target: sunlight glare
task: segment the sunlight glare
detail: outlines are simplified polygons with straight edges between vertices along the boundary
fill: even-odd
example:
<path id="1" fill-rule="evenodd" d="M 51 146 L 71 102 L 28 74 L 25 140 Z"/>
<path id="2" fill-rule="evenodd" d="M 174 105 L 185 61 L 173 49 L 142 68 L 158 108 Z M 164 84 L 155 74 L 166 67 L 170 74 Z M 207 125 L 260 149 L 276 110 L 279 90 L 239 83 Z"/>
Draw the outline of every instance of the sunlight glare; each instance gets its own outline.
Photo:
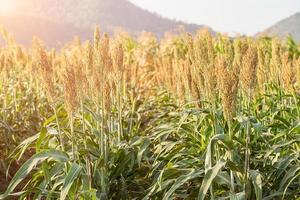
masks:
<path id="1" fill-rule="evenodd" d="M 12 11 L 13 9 L 13 1 L 11 0 L 0 0 L 0 14 L 4 14 Z"/>

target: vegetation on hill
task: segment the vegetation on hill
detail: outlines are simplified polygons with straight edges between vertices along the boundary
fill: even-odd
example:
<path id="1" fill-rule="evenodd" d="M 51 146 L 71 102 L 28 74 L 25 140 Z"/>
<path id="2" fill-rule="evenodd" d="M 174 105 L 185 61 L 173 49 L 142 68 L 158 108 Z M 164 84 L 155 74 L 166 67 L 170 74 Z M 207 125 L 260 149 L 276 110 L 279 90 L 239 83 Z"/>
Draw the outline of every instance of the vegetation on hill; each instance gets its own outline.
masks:
<path id="1" fill-rule="evenodd" d="M 260 33 L 259 34 L 259 35 L 274 36 L 279 36 L 277 37 L 285 38 L 290 35 L 291 36 L 292 36 L 295 41 L 300 42 L 300 13 L 297 13 L 287 18 L 282 20 L 266 30 L 264 32 Z"/>
<path id="2" fill-rule="evenodd" d="M 26 46 L 30 46 L 32 42 L 35 37 L 41 39 L 49 47 L 60 48 L 67 43 L 72 41 L 76 35 L 77 36 L 85 40 L 90 38 L 90 34 L 91 30 L 89 29 L 78 28 L 73 25 L 65 23 L 59 23 L 48 20 L 42 18 L 24 15 L 14 14 L 9 15 L 4 15 L 0 16 L 0 26 L 4 27 L 11 33 L 18 43 Z M 5 45 L 5 41 L 4 41 L 1 36 L 0 41 L 0 45 Z"/>
<path id="3" fill-rule="evenodd" d="M 10 13 L 0 15 L 0 25 L 2 25 L 14 35 L 18 43 L 28 46 L 32 41 L 33 36 L 39 38 L 49 47 L 53 47 L 57 48 L 72 40 L 74 36 L 79 36 L 82 40 L 92 39 L 91 33 L 95 26 L 101 24 L 101 30 L 112 35 L 118 32 L 127 32 L 137 36 L 146 31 L 154 33 L 158 37 L 163 37 L 165 33 L 170 32 L 176 33 L 180 32 L 183 28 L 189 32 L 193 33 L 198 29 L 204 27 L 194 24 L 188 24 L 186 23 L 164 18 L 158 15 L 142 9 L 138 7 L 126 0 L 37 0 L 11 0 L 16 8 Z M 1 40 L 0 44 L 4 44 Z"/>

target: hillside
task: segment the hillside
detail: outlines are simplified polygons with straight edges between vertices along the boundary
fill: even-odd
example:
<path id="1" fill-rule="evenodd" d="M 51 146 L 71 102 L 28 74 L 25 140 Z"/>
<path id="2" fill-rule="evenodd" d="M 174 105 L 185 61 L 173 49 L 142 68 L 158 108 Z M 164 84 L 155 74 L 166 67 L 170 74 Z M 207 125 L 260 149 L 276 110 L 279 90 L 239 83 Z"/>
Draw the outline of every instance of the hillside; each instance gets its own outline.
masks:
<path id="1" fill-rule="evenodd" d="M 117 28 L 122 27 L 127 31 L 134 33 L 142 31 L 150 31 L 155 33 L 159 36 L 162 36 L 165 32 L 174 30 L 181 25 L 185 26 L 188 31 L 193 31 L 202 27 L 194 24 L 187 24 L 164 18 L 140 8 L 126 0 L 52 0 L 29 0 L 25 1 L 19 0 L 19 6 L 18 10 L 23 12 L 26 14 L 35 15 L 57 21 L 57 20 L 73 24 L 80 28 L 89 28 L 99 23 L 104 31 L 113 31 Z"/>
<path id="2" fill-rule="evenodd" d="M 193 32 L 204 27 L 194 24 L 186 24 L 186 23 L 164 18 L 158 15 L 142 9 L 133 4 L 127 0 L 39 0 L 12 0 L 16 6 L 15 12 L 7 16 L 0 16 L 0 23 L 16 36 L 17 41 L 23 44 L 30 44 L 33 35 L 34 35 L 44 40 L 46 44 L 53 46 L 70 40 L 75 34 L 85 39 L 92 35 L 92 30 L 96 25 L 100 26 L 101 31 L 112 33 L 121 29 L 128 32 L 133 35 L 137 35 L 143 31 L 152 32 L 159 37 L 163 36 L 165 32 L 173 32 L 178 30 L 178 27 L 183 27 L 189 32 Z"/>
<path id="3" fill-rule="evenodd" d="M 33 37 L 37 37 L 47 44 L 48 46 L 55 47 L 61 47 L 61 45 L 66 43 L 72 40 L 74 36 L 78 36 L 83 39 L 88 39 L 91 34 L 92 36 L 92 30 L 78 28 L 70 24 L 64 23 L 60 23 L 54 22 L 49 20 L 31 16 L 21 15 L 9 15 L 1 16 L 0 14 L 0 24 L 13 35 L 17 42 L 26 46 L 30 45 L 32 41 Z M 0 36 L 0 44 L 4 44 L 3 40 Z"/>
<path id="4" fill-rule="evenodd" d="M 300 13 L 297 13 L 287 18 L 282 20 L 276 24 L 264 31 L 258 34 L 260 36 L 266 36 L 264 35 L 273 36 L 279 36 L 279 37 L 283 38 L 290 34 L 296 41 L 300 42 Z"/>

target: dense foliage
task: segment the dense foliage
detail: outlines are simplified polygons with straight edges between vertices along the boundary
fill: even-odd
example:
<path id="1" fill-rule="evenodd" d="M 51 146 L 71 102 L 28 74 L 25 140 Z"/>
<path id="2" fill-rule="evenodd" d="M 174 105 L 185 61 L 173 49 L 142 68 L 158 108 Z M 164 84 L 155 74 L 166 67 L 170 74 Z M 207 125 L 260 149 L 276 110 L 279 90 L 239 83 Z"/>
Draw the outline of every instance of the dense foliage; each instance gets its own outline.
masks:
<path id="1" fill-rule="evenodd" d="M 46 49 L 40 41 L 35 40 L 31 48 L 26 49 L 16 44 L 7 32 L 3 31 L 8 45 L 0 49 L 0 137 L 0 148 L 3 158 L 10 154 L 9 159 L 1 159 L 0 170 L 9 172 L 9 161 L 16 161 L 28 158 L 13 176 L 0 199 L 15 197 L 22 199 L 204 199 L 300 199 L 300 70 L 299 47 L 290 37 L 286 43 L 275 38 L 231 38 L 221 35 L 213 36 L 207 31 L 201 31 L 194 36 L 184 33 L 178 36 L 169 36 L 160 41 L 146 33 L 136 40 L 125 34 L 112 38 L 96 29 L 93 42 L 82 43 L 78 38 L 59 51 Z M 28 151 L 36 152 L 29 158 L 25 155 Z"/>

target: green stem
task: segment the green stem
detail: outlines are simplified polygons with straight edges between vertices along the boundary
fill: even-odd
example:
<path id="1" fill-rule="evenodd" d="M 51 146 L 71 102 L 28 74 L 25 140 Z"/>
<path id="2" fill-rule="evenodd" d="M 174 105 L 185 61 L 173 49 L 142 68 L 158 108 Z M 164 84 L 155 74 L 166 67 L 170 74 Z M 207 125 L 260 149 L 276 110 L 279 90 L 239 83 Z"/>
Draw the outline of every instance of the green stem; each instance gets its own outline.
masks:
<path id="1" fill-rule="evenodd" d="M 298 106 L 298 102 L 295 89 L 293 89 L 293 98 L 296 110 L 297 110 L 297 115 L 299 120 L 300 114 L 300 106 Z"/>
<path id="2" fill-rule="evenodd" d="M 123 135 L 122 124 L 122 115 L 121 100 L 121 92 L 122 94 L 121 84 L 119 80 L 118 86 L 117 99 L 118 103 L 117 101 L 118 107 L 118 142 L 120 143 L 122 139 Z"/>
<path id="3" fill-rule="evenodd" d="M 76 157 L 75 144 L 75 138 L 76 138 L 74 130 L 74 125 L 73 112 L 71 112 L 70 115 L 70 128 L 71 134 L 72 140 L 71 138 L 72 142 L 72 150 L 73 158 L 75 161 Z"/>
<path id="4" fill-rule="evenodd" d="M 55 118 L 58 131 L 59 135 L 60 144 L 62 152 L 63 150 L 64 152 L 64 144 L 61 130 L 58 117 L 57 111 L 55 107 L 56 106 L 52 106 L 52 110 L 53 108 Z"/>
<path id="5" fill-rule="evenodd" d="M 236 193 L 235 192 L 234 181 L 234 177 L 232 169 L 230 172 L 230 177 L 231 187 L 230 189 L 232 194 Z M 229 137 L 230 141 L 232 141 L 232 126 L 230 121 L 228 125 Z M 232 150 L 230 150 L 229 155 L 230 162 L 231 160 L 233 163 L 233 155 Z"/>
<path id="6" fill-rule="evenodd" d="M 249 143 L 250 145 L 250 120 L 251 112 L 250 114 L 251 98 L 251 90 L 249 87 L 248 96 L 247 114 L 248 116 L 246 128 L 246 139 L 245 144 L 246 142 L 245 153 L 245 157 L 244 174 L 244 180 L 245 178 L 244 187 L 244 191 L 246 191 L 246 185 L 248 177 L 249 168 L 250 154 Z"/>
<path id="7" fill-rule="evenodd" d="M 88 180 L 88 189 L 90 190 L 92 187 L 92 180 L 91 173 L 90 160 L 88 152 L 86 155 L 85 161 L 86 159 L 86 164 Z M 86 129 L 85 119 L 84 114 L 84 105 L 82 100 L 81 103 L 81 109 L 82 125 L 82 130 L 84 135 L 85 135 Z M 87 144 L 86 140 L 84 140 L 84 145 L 87 152 Z"/>
<path id="8" fill-rule="evenodd" d="M 134 136 L 133 135 L 133 129 L 132 131 L 133 127 L 133 120 L 135 108 L 136 103 L 135 99 L 132 98 L 132 108 L 130 116 L 131 116 L 129 130 L 130 137 Z"/>

